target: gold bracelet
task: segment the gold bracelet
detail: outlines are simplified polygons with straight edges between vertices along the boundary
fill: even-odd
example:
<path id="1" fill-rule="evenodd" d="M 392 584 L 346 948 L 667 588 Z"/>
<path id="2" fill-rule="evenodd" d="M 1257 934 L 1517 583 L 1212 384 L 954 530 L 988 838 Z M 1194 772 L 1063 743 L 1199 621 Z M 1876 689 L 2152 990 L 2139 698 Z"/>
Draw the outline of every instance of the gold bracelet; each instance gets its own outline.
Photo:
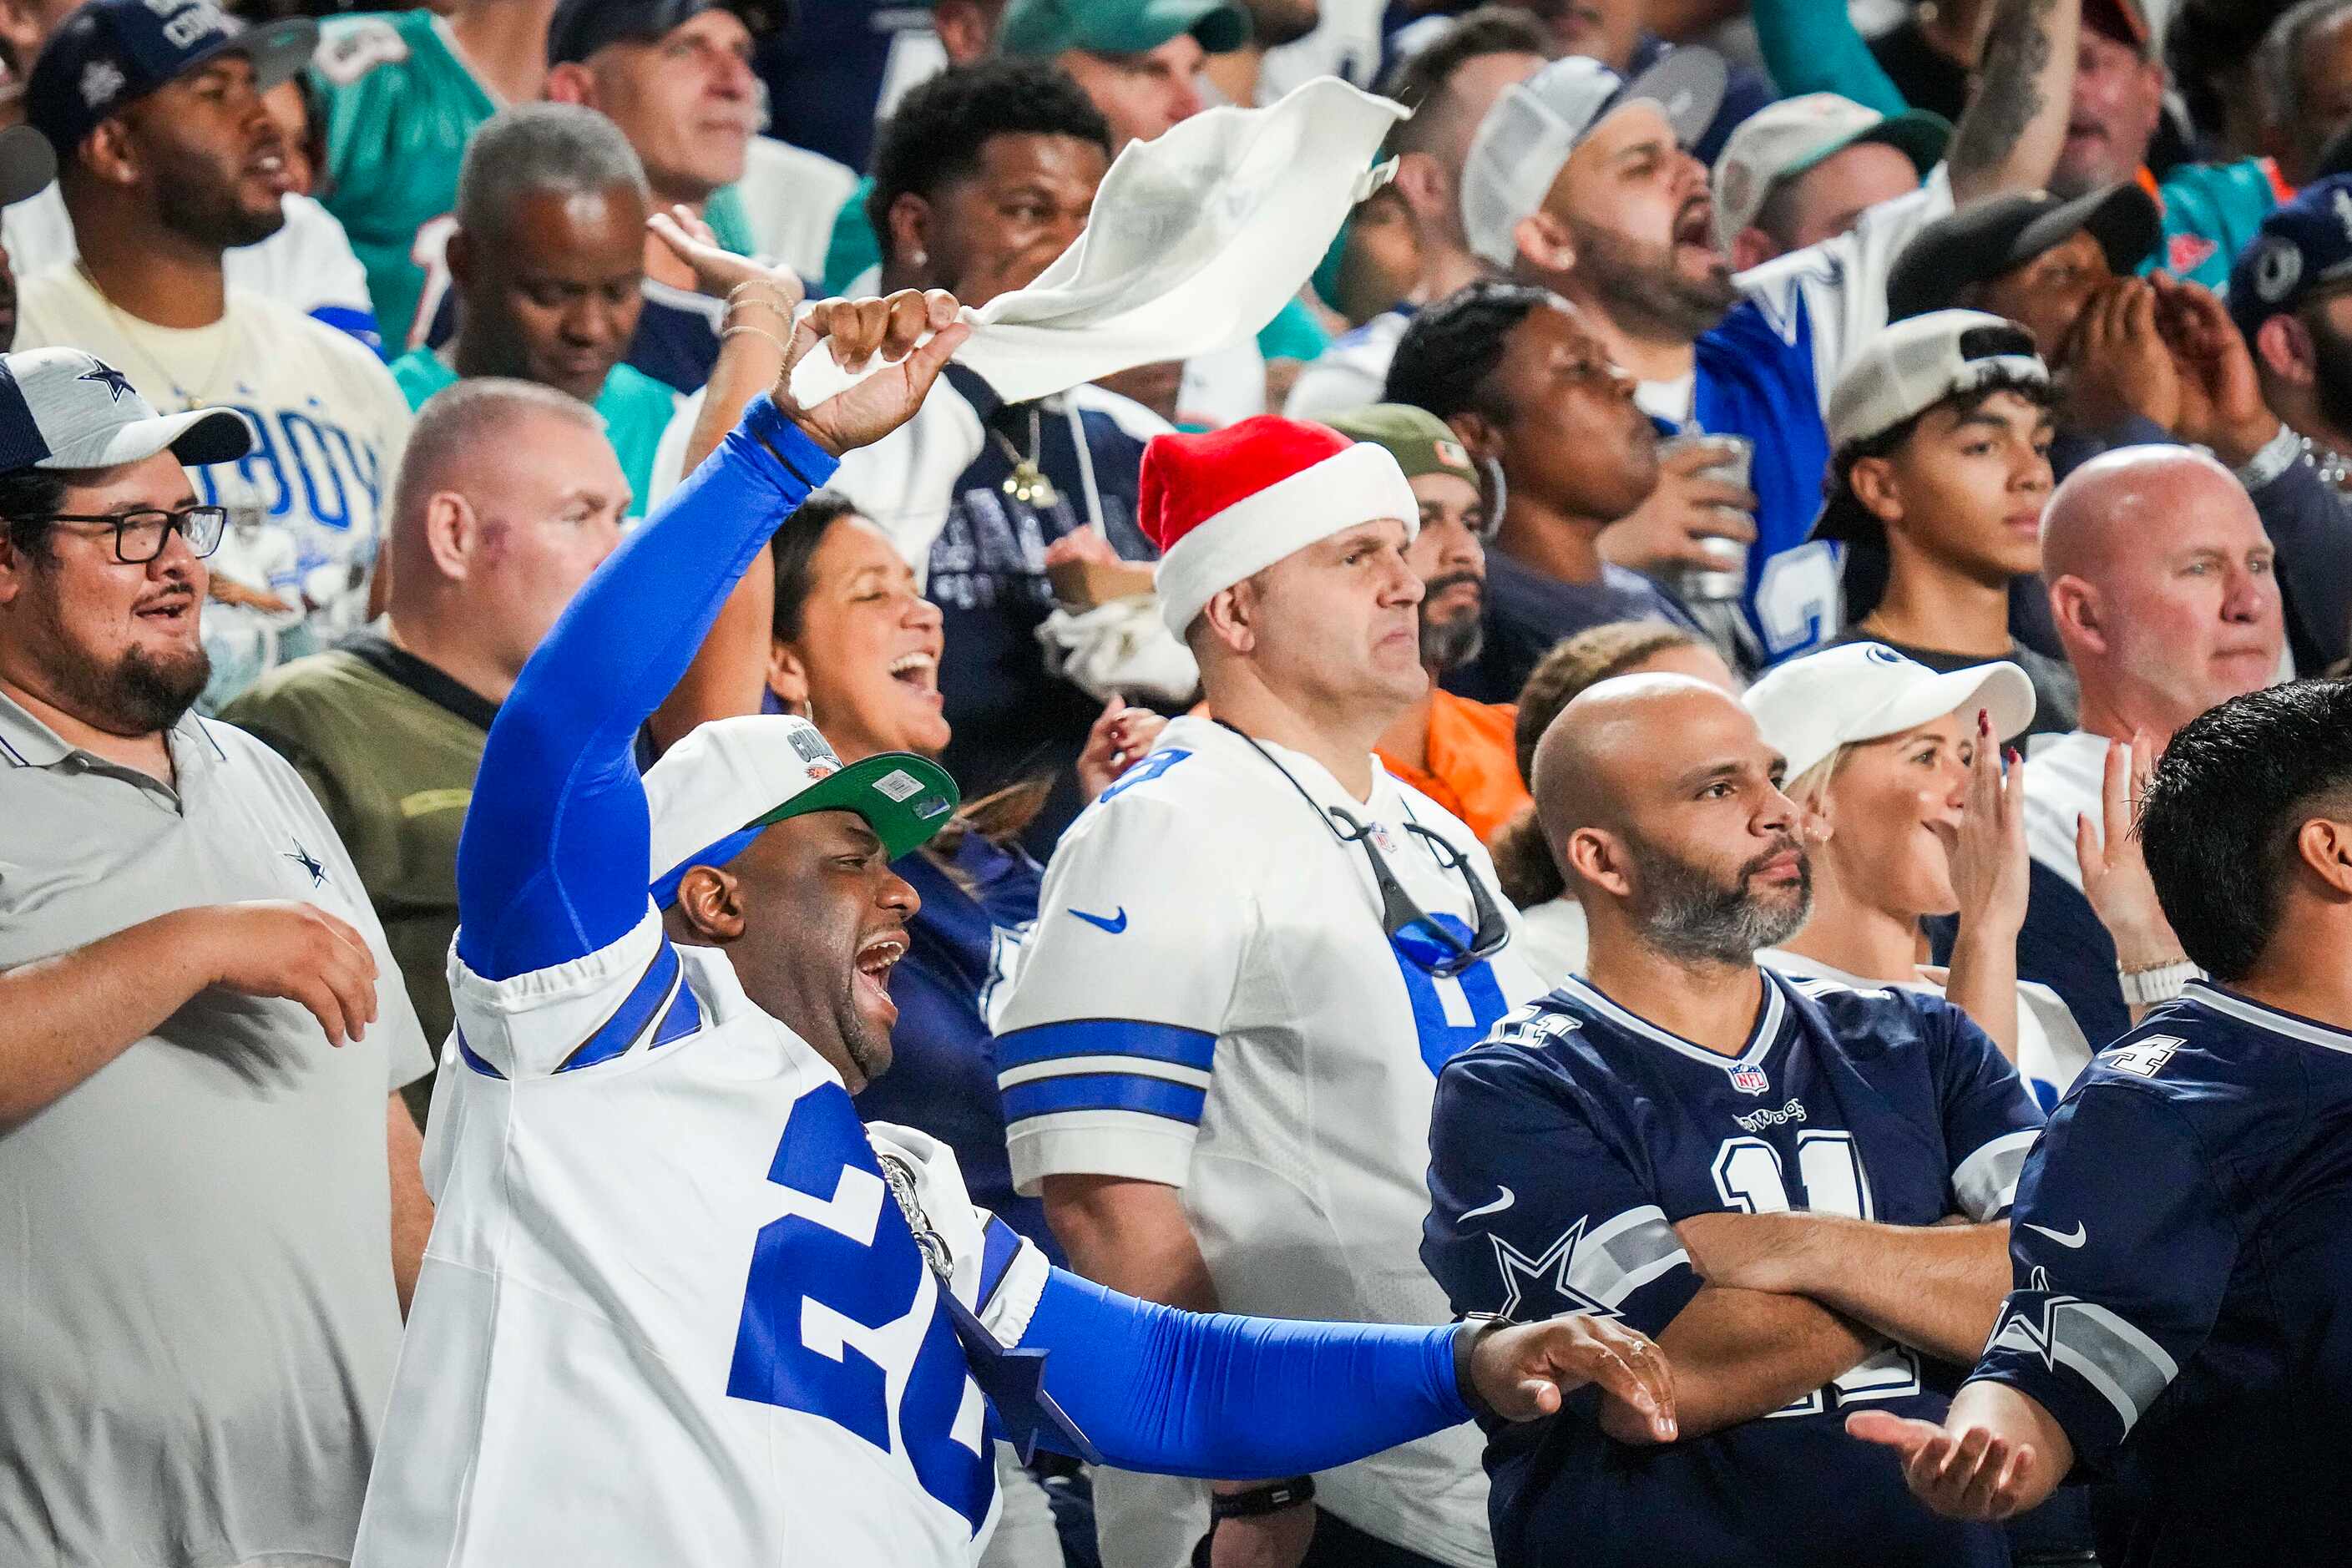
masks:
<path id="1" fill-rule="evenodd" d="M 746 303 L 769 309 L 777 315 L 790 318 L 793 310 L 777 286 L 766 279 L 748 279 L 730 289 L 725 300 L 730 312 Z M 746 289 L 764 289 L 770 291 L 770 298 L 744 301 L 740 298 Z"/>
<path id="2" fill-rule="evenodd" d="M 790 346 L 783 341 L 764 328 L 748 325 L 737 325 L 727 328 L 719 334 L 721 342 L 739 335 L 747 334 L 761 336 L 773 344 L 782 357 L 790 358 Z"/>

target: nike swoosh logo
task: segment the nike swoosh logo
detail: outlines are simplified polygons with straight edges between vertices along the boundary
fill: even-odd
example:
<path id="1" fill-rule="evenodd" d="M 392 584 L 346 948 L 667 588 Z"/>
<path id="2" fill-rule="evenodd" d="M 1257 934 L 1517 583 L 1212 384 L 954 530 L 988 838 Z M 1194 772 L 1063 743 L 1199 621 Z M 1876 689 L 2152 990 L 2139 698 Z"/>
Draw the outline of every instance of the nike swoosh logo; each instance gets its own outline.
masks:
<path id="1" fill-rule="evenodd" d="M 2045 1236 L 2059 1245 L 2070 1248 L 2078 1248 L 2084 1246 L 2087 1239 L 2087 1231 L 2084 1223 L 2079 1221 L 2071 1233 L 2063 1232 L 2027 1221 L 2026 1227 Z"/>
<path id="2" fill-rule="evenodd" d="M 1103 916 L 1071 908 L 1068 911 L 1072 916 L 1097 927 L 1110 934 L 1120 934 L 1127 929 L 1129 919 L 1121 905 L 1112 916 Z"/>
<path id="3" fill-rule="evenodd" d="M 1463 1222 L 1506 1210 L 1512 1206 L 1517 1199 L 1510 1186 L 1498 1184 L 1499 1197 L 1495 1201 L 1465 1212 L 1459 1217 Z"/>

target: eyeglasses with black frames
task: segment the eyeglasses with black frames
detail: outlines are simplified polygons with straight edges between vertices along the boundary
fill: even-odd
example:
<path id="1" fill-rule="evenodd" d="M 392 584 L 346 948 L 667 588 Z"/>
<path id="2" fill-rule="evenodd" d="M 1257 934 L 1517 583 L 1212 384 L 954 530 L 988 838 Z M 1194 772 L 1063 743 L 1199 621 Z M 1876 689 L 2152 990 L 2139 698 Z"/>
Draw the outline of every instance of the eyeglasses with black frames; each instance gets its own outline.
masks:
<path id="1" fill-rule="evenodd" d="M 69 524 L 112 528 L 116 560 L 127 564 L 142 564 L 153 561 L 163 552 L 173 531 L 180 532 L 194 556 L 203 559 L 214 553 L 220 544 L 228 517 L 225 507 L 199 504 L 171 510 L 144 509 L 115 514 L 53 514 L 28 516 L 11 520 L 19 523 Z"/>

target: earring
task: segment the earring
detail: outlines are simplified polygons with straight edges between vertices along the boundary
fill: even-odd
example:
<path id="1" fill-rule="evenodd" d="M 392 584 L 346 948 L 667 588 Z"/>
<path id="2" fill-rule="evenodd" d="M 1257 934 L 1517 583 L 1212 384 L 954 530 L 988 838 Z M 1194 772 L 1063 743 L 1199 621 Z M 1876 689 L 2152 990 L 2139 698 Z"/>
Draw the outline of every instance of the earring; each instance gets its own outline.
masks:
<path id="1" fill-rule="evenodd" d="M 916 249 L 910 253 L 908 258 L 908 264 L 913 267 L 919 268 L 925 266 L 928 261 L 928 253 L 920 249 Z"/>

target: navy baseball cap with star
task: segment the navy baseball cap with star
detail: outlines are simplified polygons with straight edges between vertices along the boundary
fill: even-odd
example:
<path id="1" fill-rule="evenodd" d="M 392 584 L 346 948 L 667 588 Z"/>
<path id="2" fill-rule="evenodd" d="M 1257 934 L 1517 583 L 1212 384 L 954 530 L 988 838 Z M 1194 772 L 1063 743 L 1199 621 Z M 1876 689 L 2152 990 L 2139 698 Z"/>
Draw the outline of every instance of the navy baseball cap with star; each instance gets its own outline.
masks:
<path id="1" fill-rule="evenodd" d="M 82 350 L 58 347 L 0 354 L 0 475 L 28 468 L 95 469 L 138 462 L 166 450 L 185 466 L 236 461 L 252 450 L 256 434 L 244 415 L 230 408 L 204 408 L 159 416 L 121 372 Z"/>
<path id="2" fill-rule="evenodd" d="M 318 41 L 318 24 L 306 18 L 289 18 L 250 28 L 208 0 L 86 0 L 47 41 L 29 73 L 25 96 L 26 121 L 45 137 L 60 159 L 69 158 L 95 127 L 121 110 L 225 53 L 243 53 L 252 63 L 257 89 L 266 90 L 293 77 L 310 59 Z"/>
<path id="3" fill-rule="evenodd" d="M 2293 200 L 2277 206 L 2263 220 L 2255 237 L 2234 260 L 2229 279 L 2228 306 L 2240 331 L 2250 342 L 2271 315 L 2294 313 L 2311 296 L 2352 283 L 2352 174 L 2338 174 L 2305 185 Z"/>

